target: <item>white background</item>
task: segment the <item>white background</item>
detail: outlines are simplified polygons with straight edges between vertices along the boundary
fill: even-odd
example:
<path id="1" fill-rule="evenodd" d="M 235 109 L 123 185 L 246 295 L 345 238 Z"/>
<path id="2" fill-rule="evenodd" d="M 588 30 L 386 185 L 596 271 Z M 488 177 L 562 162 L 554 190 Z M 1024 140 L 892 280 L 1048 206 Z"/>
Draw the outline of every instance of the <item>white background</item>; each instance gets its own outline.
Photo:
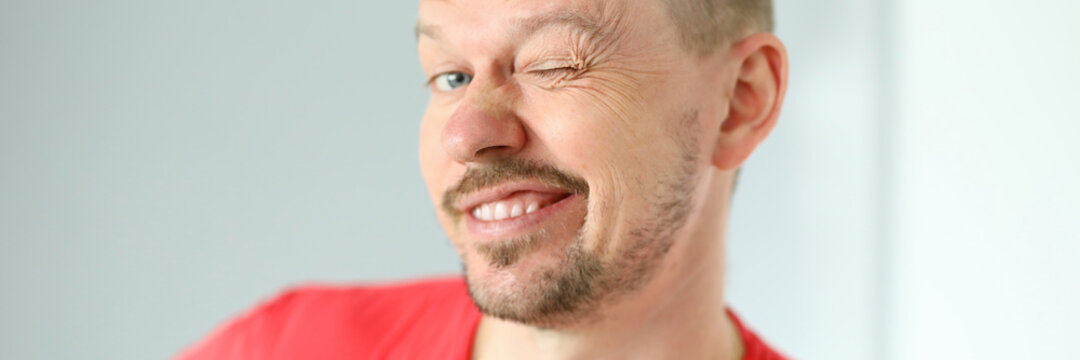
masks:
<path id="1" fill-rule="evenodd" d="M 92 2 L 4 0 L 0 4 L 0 323 L 0 359 L 165 359 L 236 313 L 290 285 L 312 281 L 383 281 L 458 271 L 458 261 L 436 223 L 416 165 L 416 131 L 426 99 L 411 30 L 416 5 L 411 2 L 313 1 L 294 3 L 188 1 L 177 3 L 113 0 Z M 737 193 L 730 237 L 730 303 L 764 337 L 794 357 L 806 359 L 967 359 L 1078 358 L 1080 258 L 1080 146 L 1072 140 L 1080 130 L 1075 108 L 1080 94 L 1080 5 L 1070 1 L 878 0 L 776 1 L 779 32 L 792 56 L 792 85 L 779 127 L 747 164 Z"/>
<path id="2" fill-rule="evenodd" d="M 897 358 L 1034 359 L 1080 359 L 1076 340 L 1080 334 L 1080 167 L 1080 116 L 1077 112 L 1080 96 L 1080 3 L 1062 0 L 966 2 L 919 0 L 896 5 L 899 31 L 896 39 L 897 91 L 894 158 L 891 226 L 894 231 L 890 250 L 896 266 L 892 280 L 892 341 Z"/>

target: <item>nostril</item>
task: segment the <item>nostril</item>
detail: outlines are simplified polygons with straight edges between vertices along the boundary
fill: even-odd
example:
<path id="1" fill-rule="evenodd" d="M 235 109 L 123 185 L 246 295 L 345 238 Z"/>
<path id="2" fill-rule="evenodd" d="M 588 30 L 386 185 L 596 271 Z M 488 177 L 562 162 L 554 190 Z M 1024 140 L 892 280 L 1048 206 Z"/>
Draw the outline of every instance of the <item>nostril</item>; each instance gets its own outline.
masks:
<path id="1" fill-rule="evenodd" d="M 502 145 L 497 146 L 489 146 L 481 149 L 476 152 L 474 156 L 479 157 L 491 156 L 495 156 L 507 152 L 512 148 L 510 146 Z"/>

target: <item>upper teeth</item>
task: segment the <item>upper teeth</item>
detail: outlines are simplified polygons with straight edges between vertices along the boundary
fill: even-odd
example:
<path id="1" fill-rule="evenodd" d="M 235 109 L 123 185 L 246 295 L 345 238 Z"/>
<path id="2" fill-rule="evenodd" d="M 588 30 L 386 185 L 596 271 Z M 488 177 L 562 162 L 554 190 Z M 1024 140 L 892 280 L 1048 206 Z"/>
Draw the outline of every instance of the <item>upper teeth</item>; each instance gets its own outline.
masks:
<path id="1" fill-rule="evenodd" d="M 501 220 L 516 217 L 533 212 L 539 209 L 539 202 L 530 202 L 526 207 L 523 201 L 498 201 L 481 205 L 474 208 L 473 212 L 473 216 L 480 220 L 485 221 Z"/>

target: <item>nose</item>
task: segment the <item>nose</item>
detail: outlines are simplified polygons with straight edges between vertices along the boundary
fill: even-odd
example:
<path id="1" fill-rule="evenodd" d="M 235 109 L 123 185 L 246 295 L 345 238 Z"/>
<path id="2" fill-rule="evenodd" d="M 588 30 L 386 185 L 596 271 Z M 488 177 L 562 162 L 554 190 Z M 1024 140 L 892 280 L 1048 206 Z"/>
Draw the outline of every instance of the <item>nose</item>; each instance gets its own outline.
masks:
<path id="1" fill-rule="evenodd" d="M 526 132 L 521 122 L 512 109 L 511 98 L 506 90 L 491 86 L 486 87 L 474 80 L 464 98 L 458 107 L 449 118 L 441 133 L 442 144 L 449 156 L 461 163 L 470 163 L 490 161 L 511 156 L 521 151 L 526 142 Z"/>

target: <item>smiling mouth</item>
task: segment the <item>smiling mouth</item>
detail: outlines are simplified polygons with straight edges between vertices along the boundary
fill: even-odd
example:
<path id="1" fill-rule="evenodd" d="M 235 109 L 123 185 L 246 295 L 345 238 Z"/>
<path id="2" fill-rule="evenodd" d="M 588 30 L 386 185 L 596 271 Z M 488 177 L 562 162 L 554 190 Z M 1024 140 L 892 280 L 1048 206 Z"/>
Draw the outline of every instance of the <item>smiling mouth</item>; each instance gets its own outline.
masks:
<path id="1" fill-rule="evenodd" d="M 497 200 L 485 202 L 478 205 L 474 206 L 470 212 L 475 219 L 484 222 L 489 222 L 506 220 L 518 218 L 538 211 L 569 197 L 571 194 L 567 192 L 556 193 L 552 192 L 522 191 L 512 192 L 509 196 Z"/>
<path id="2" fill-rule="evenodd" d="M 585 216 L 589 188 L 585 180 L 546 164 L 533 161 L 516 159 L 500 159 L 484 166 L 470 167 L 455 186 L 448 188 L 444 193 L 442 206 L 451 221 L 463 225 L 477 242 L 495 242 L 538 232 L 559 231 L 581 221 L 575 218 Z"/>

